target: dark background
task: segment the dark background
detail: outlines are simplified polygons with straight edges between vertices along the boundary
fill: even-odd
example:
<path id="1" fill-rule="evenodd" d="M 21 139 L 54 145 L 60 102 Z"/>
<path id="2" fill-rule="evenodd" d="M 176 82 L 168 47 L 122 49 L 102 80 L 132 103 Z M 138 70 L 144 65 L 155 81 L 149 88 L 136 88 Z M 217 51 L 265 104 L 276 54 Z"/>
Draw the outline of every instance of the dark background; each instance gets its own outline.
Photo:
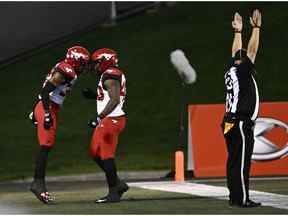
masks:
<path id="1" fill-rule="evenodd" d="M 35 48 L 50 44 L 68 36 L 74 33 L 79 33 L 79 31 L 87 31 L 97 27 L 96 26 L 102 23 L 109 22 L 111 11 L 111 6 L 112 2 L 103 1 L 95 2 L 76 1 L 74 2 L 0 2 L 0 24 L 1 28 L 0 41 L 1 52 L 0 53 L 0 62 L 4 61 Z M 127 13 L 129 14 L 153 3 L 151 2 L 118 2 L 116 5 L 117 15 L 119 16 Z"/>

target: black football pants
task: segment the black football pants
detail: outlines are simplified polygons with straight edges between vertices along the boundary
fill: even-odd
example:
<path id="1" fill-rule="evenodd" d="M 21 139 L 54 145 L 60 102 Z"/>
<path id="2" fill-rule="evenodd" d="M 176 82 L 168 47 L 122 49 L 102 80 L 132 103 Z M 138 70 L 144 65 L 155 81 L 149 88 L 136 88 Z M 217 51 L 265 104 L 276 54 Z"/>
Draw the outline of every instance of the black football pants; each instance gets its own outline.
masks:
<path id="1" fill-rule="evenodd" d="M 251 164 L 251 159 L 253 151 L 254 143 L 254 133 L 253 135 L 254 124 L 250 119 L 243 121 L 237 121 L 233 127 L 225 136 L 226 143 L 228 152 L 227 165 L 226 163 L 227 184 L 229 191 L 229 197 L 231 202 L 238 204 L 242 204 L 246 202 L 249 198 L 249 175 Z"/>

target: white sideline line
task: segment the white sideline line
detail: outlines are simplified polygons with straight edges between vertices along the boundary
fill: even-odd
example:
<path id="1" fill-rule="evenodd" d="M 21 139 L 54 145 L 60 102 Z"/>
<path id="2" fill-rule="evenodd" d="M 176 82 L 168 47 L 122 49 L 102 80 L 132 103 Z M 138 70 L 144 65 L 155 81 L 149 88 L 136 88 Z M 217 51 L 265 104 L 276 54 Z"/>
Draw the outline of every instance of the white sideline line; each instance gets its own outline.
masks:
<path id="1" fill-rule="evenodd" d="M 273 176 L 271 177 L 249 177 L 250 181 L 255 181 L 276 180 L 288 180 L 288 176 L 275 177 Z M 208 178 L 204 179 L 206 178 L 200 179 L 196 178 L 189 181 L 195 183 L 201 182 L 199 183 L 204 182 L 202 183 L 212 182 L 225 182 L 227 181 L 226 178 L 218 178 L 214 179 L 212 178 Z"/>
<path id="2" fill-rule="evenodd" d="M 129 186 L 142 188 L 144 189 L 157 190 L 171 192 L 183 193 L 188 194 L 205 197 L 209 197 L 224 200 L 228 200 L 228 188 L 219 186 L 214 186 L 203 184 L 184 182 L 180 183 L 171 181 L 167 182 L 168 181 L 159 181 L 157 182 L 141 182 L 129 183 Z M 284 209 L 288 209 L 288 195 L 283 195 L 265 192 L 250 190 L 250 198 L 261 202 L 263 206 L 270 206 L 276 208 Z"/>

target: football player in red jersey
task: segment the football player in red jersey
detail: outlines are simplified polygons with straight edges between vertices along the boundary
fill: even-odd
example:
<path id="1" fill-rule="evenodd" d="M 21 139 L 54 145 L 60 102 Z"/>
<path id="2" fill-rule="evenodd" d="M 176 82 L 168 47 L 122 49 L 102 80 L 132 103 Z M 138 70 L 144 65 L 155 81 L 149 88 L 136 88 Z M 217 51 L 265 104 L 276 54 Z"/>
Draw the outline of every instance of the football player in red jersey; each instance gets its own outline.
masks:
<path id="1" fill-rule="evenodd" d="M 84 89 L 83 92 L 84 97 L 97 100 L 97 114 L 94 119 L 89 122 L 89 126 L 95 128 L 92 137 L 90 149 L 90 154 L 93 159 L 105 173 L 107 182 L 109 189 L 108 195 L 95 201 L 97 203 L 103 203 L 120 202 L 121 195 L 129 189 L 127 184 L 122 180 L 120 180 L 117 174 L 116 164 L 114 159 L 119 135 L 125 127 L 126 122 L 125 113 L 123 110 L 123 106 L 126 94 L 126 80 L 123 72 L 118 67 L 118 58 L 115 51 L 107 48 L 97 49 L 92 55 L 91 58 L 93 70 L 100 76 L 99 82 L 97 88 L 97 94 L 90 89 Z"/>
<path id="2" fill-rule="evenodd" d="M 47 204 L 53 201 L 54 199 L 48 192 L 46 187 L 45 178 L 46 165 L 48 158 L 48 154 L 50 150 L 54 145 L 56 132 L 58 111 L 59 111 L 63 103 L 67 93 L 70 91 L 77 78 L 86 67 L 90 59 L 90 54 L 86 48 L 79 46 L 75 46 L 68 49 L 65 60 L 58 63 L 54 66 L 48 74 L 45 80 L 37 101 L 34 106 L 33 112 L 31 112 L 29 116 L 32 121 L 37 127 L 37 131 L 38 141 L 40 145 L 40 150 L 37 156 L 34 177 L 34 179 L 30 187 L 30 189 L 41 202 Z"/>

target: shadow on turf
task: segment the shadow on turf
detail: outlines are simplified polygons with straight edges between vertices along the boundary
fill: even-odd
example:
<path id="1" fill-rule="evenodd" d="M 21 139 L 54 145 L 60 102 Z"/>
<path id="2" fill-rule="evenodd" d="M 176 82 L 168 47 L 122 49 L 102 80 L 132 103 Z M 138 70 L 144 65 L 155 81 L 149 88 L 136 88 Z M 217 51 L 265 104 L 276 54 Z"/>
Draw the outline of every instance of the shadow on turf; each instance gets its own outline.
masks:
<path id="1" fill-rule="evenodd" d="M 155 198 L 130 198 L 122 199 L 121 202 L 133 202 L 137 201 L 135 202 L 144 201 L 154 201 L 171 200 L 185 200 L 189 199 L 194 200 L 207 199 L 207 197 L 206 197 L 190 196 L 192 197 L 186 196 L 181 197 L 177 196 L 179 197 L 171 197 Z M 218 196 L 220 197 L 212 197 L 215 198 L 219 198 L 223 196 Z"/>
<path id="2" fill-rule="evenodd" d="M 137 202 L 154 201 L 162 201 L 167 200 L 165 201 L 174 200 L 203 200 L 208 198 L 206 197 L 198 197 L 190 196 L 192 197 L 186 196 L 181 197 L 177 196 L 179 197 L 171 197 L 153 198 L 126 198 L 122 199 L 120 203 L 123 202 Z M 73 204 L 73 203 L 77 204 L 81 203 L 84 204 L 91 203 L 95 203 L 95 200 L 85 200 L 75 201 L 77 200 L 71 201 L 64 201 L 58 200 L 58 203 L 57 201 L 54 203 L 49 205 L 57 205 L 62 203 L 62 204 L 66 203 Z M 220 198 L 222 196 L 220 196 L 216 198 Z M 100 205 L 102 204 L 97 204 Z"/>

